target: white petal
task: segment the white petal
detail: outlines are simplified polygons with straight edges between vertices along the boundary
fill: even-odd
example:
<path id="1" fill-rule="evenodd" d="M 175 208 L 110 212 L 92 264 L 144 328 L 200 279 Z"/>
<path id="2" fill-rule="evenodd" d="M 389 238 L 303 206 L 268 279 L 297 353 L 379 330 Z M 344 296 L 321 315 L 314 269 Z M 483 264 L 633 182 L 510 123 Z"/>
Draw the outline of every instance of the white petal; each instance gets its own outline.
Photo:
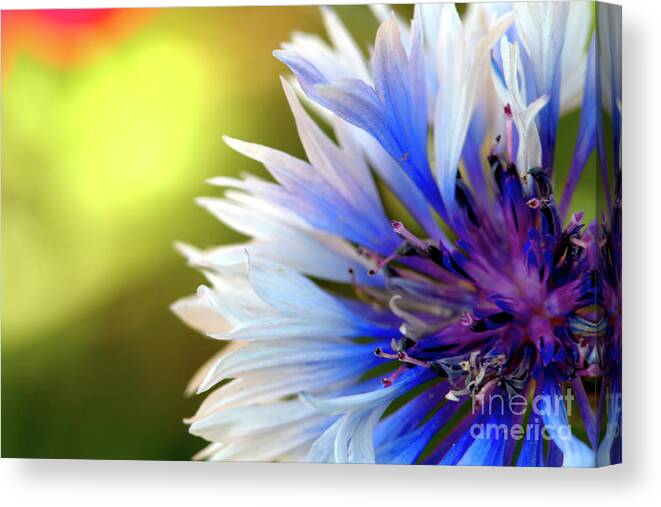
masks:
<path id="1" fill-rule="evenodd" d="M 243 197 L 241 202 L 225 199 L 202 198 L 197 201 L 220 220 L 235 229 L 258 240 L 250 243 L 220 247 L 204 252 L 199 252 L 192 263 L 196 266 L 210 268 L 232 262 L 239 262 L 247 251 L 256 259 L 270 260 L 315 277 L 346 283 L 351 283 L 350 268 L 353 270 L 359 282 L 371 285 L 383 285 L 383 275 L 367 276 L 371 266 L 369 259 L 359 255 L 354 247 L 341 238 L 314 229 L 298 220 L 296 216 L 268 203 L 260 199 Z M 235 200 L 238 194 L 230 194 Z"/>
<path id="2" fill-rule="evenodd" d="M 536 115 L 548 101 L 548 96 L 541 96 L 528 105 L 525 96 L 525 86 L 519 53 L 518 45 L 509 43 L 506 37 L 502 37 L 500 47 L 505 85 L 501 82 L 500 78 L 494 74 L 493 81 L 503 105 L 509 104 L 512 111 L 513 120 L 519 134 L 519 144 L 516 159 L 517 167 L 521 175 L 525 175 L 530 168 L 541 166 L 541 145 L 536 124 L 533 120 Z"/>
<path id="3" fill-rule="evenodd" d="M 554 77 L 560 70 L 560 59 L 563 48 L 570 2 L 515 2 L 513 6 L 518 32 L 532 63 L 537 86 L 537 93 L 542 94 L 549 94 L 553 92 Z"/>
<path id="4" fill-rule="evenodd" d="M 467 36 L 454 4 L 441 4 L 440 23 L 437 51 L 437 64 L 439 87 L 434 135 L 436 151 L 436 166 L 439 185 L 446 206 L 453 204 L 457 169 L 470 119 L 474 108 L 476 92 L 480 77 L 489 66 L 488 52 L 507 29 L 513 20 L 511 15 L 504 16 L 476 43 L 468 44 Z"/>
<path id="5" fill-rule="evenodd" d="M 355 178 L 352 171 L 347 171 L 346 167 L 353 167 L 352 160 L 329 139 L 321 130 L 302 107 L 294 90 L 283 79 L 283 87 L 296 122 L 300 139 L 304 147 L 310 163 L 349 205 L 355 206 L 357 218 L 361 214 L 365 219 L 377 228 L 381 228 L 388 223 L 385 217 L 379 200 L 375 200 L 376 194 L 369 190 L 374 182 L 369 183 L 366 190 L 366 174 L 364 170 L 361 177 Z"/>
<path id="6" fill-rule="evenodd" d="M 211 441 L 220 442 L 230 441 L 237 438 L 250 437 L 267 434 L 276 429 L 286 427 L 293 423 L 313 417 L 323 419 L 320 415 L 315 415 L 315 410 L 295 400 L 271 404 L 241 406 L 214 413 L 204 418 L 195 421 L 189 428 L 190 433 L 204 438 Z"/>
<path id="7" fill-rule="evenodd" d="M 335 445 L 336 457 L 336 462 L 343 462 L 338 455 L 338 450 L 340 451 L 342 458 L 344 458 L 345 448 L 344 443 L 348 442 L 347 450 L 348 452 L 346 462 L 353 463 L 375 463 L 374 433 L 374 429 L 388 405 L 387 403 L 372 409 L 357 417 L 351 414 L 348 419 L 352 419 L 351 422 L 345 421 L 339 430 Z"/>
<path id="8" fill-rule="evenodd" d="M 323 22 L 330 39 L 337 51 L 339 59 L 350 69 L 355 73 L 353 77 L 356 77 L 368 83 L 370 82 L 370 77 L 362 54 L 358 46 L 346 28 L 333 9 L 329 7 L 322 7 L 321 9 Z"/>
<path id="9" fill-rule="evenodd" d="M 180 299 L 171 305 L 171 309 L 181 320 L 194 329 L 205 334 L 214 333 L 225 333 L 230 329 L 230 325 L 225 318 L 221 315 L 210 301 L 205 290 L 199 290 L 195 295 Z"/>
<path id="10" fill-rule="evenodd" d="M 363 362 L 360 356 L 370 359 L 373 349 L 357 345 L 338 342 L 331 340 L 310 342 L 309 340 L 284 339 L 266 343 L 262 342 L 251 343 L 231 353 L 225 354 L 216 361 L 209 371 L 200 389 L 204 390 L 222 380 L 244 374 L 270 368 L 294 366 L 302 367 L 313 363 L 316 369 L 321 370 L 334 366 L 339 369 L 345 364 L 352 362 Z"/>
<path id="11" fill-rule="evenodd" d="M 252 286 L 260 297 L 286 316 L 331 320 L 335 318 L 343 319 L 349 316 L 348 311 L 335 299 L 323 291 L 309 279 L 293 270 L 280 266 L 261 263 L 251 263 L 249 270 L 249 275 Z"/>
<path id="12" fill-rule="evenodd" d="M 593 5 L 588 2 L 570 2 L 565 37 L 561 58 L 562 77 L 560 105 L 561 114 L 579 106 L 581 101 L 587 62 L 587 49 L 592 23 L 592 15 Z"/>
<path id="13" fill-rule="evenodd" d="M 217 411 L 235 406 L 255 403 L 274 402 L 285 396 L 295 395 L 305 389 L 319 394 L 332 392 L 352 384 L 364 373 L 364 366 L 357 363 L 320 366 L 316 364 L 300 364 L 259 370 L 245 373 L 229 382 L 222 385 L 208 395 L 195 414 L 189 421 L 193 421 Z M 200 382 L 200 392 L 206 388 L 208 383 L 212 383 L 213 379 L 202 384 L 203 378 Z M 214 363 L 218 360 L 216 356 Z"/>

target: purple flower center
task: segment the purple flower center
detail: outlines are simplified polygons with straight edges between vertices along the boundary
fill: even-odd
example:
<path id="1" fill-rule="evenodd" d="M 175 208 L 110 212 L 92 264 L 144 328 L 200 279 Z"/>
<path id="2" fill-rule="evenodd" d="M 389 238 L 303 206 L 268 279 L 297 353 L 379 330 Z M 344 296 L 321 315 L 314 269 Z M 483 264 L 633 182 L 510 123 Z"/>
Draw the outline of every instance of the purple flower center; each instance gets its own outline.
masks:
<path id="1" fill-rule="evenodd" d="M 396 294 L 388 302 L 393 315 L 402 321 L 399 337 L 393 337 L 390 352 L 377 348 L 376 356 L 400 363 L 393 373 L 383 379 L 384 386 L 390 386 L 406 369 L 416 366 L 429 368 L 448 379 L 454 388 L 447 396 L 452 400 L 469 394 L 479 401 L 496 386 L 505 387 L 511 392 L 518 392 L 528 385 L 528 380 L 552 362 L 565 380 L 593 373 L 586 362 L 589 351 L 596 345 L 593 246 L 594 227 L 585 228 L 581 213 L 575 214 L 563 229 L 556 207 L 551 181 L 544 170 L 534 167 L 521 176 L 515 165 L 493 152 L 488 158 L 491 171 L 492 202 L 477 201 L 469 187 L 459 177 L 455 192 L 456 204 L 460 212 L 452 225 L 456 240 L 450 247 L 431 239 L 421 239 L 398 221 L 392 221 L 393 231 L 404 240 L 395 251 L 383 258 L 371 253 L 375 266 L 370 272 L 384 271 L 390 289 Z"/>

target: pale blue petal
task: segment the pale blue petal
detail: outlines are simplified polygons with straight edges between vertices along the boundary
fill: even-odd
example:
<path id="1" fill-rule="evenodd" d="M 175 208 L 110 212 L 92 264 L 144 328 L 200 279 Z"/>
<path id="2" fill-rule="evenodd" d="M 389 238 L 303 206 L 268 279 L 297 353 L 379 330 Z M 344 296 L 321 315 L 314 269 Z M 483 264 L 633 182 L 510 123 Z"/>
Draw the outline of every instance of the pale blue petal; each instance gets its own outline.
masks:
<path id="1" fill-rule="evenodd" d="M 312 444 L 307 454 L 306 461 L 313 463 L 332 463 L 335 457 L 334 444 L 339 430 L 343 423 L 343 418 L 340 418 L 325 430 Z"/>
<path id="2" fill-rule="evenodd" d="M 208 335 L 211 337 L 224 340 L 272 340 L 287 338 L 299 338 L 318 339 L 344 337 L 359 337 L 363 336 L 382 337 L 391 336 L 394 331 L 392 328 L 382 328 L 374 324 L 370 328 L 370 324 L 362 322 L 354 323 L 347 319 L 334 321 L 330 320 L 320 321 L 284 317 L 282 318 L 264 318 L 243 326 L 235 328 L 231 332 L 222 334 L 218 333 Z"/>
<path id="3" fill-rule="evenodd" d="M 564 396 L 559 386 L 555 379 L 547 376 L 544 380 L 542 394 L 545 398 L 545 409 L 542 415 L 544 423 L 548 432 L 563 455 L 562 467 L 594 467 L 596 458 L 595 453 L 591 448 L 572 434 L 571 428 L 567 415 Z"/>
<path id="4" fill-rule="evenodd" d="M 387 406 L 387 402 L 383 404 L 370 409 L 352 412 L 343 417 L 334 442 L 334 463 L 375 463 L 375 453 L 373 441 L 373 434 L 374 428 Z"/>
<path id="5" fill-rule="evenodd" d="M 325 418 L 316 414 L 314 410 L 296 400 L 277 403 L 240 406 L 210 414 L 206 417 L 196 420 L 189 428 L 190 433 L 212 441 L 221 442 L 249 436 L 269 433 L 275 429 L 284 427 L 311 417 L 320 420 Z"/>
<path id="6" fill-rule="evenodd" d="M 382 403 L 391 401 L 406 392 L 412 387 L 433 377 L 434 375 L 430 370 L 418 368 L 414 368 L 402 374 L 400 378 L 392 385 L 363 393 L 346 395 L 335 398 L 322 398 L 303 392 L 300 396 L 301 400 L 323 413 L 332 414 L 337 414 L 357 410 L 363 410 L 374 407 Z"/>

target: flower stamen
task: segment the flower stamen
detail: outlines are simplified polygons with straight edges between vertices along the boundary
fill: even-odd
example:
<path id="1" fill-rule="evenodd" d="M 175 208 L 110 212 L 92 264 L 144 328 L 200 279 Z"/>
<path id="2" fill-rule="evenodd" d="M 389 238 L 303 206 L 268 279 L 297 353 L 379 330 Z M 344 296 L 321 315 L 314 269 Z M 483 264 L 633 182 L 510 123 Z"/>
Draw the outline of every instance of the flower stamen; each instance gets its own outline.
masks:
<path id="1" fill-rule="evenodd" d="M 417 248 L 425 252 L 429 249 L 429 245 L 409 231 L 401 222 L 392 219 L 391 224 L 394 231 L 412 244 Z"/>
<path id="2" fill-rule="evenodd" d="M 389 376 L 381 379 L 382 384 L 386 387 L 390 387 L 397 379 L 407 368 L 407 366 L 403 365 L 402 365 Z"/>

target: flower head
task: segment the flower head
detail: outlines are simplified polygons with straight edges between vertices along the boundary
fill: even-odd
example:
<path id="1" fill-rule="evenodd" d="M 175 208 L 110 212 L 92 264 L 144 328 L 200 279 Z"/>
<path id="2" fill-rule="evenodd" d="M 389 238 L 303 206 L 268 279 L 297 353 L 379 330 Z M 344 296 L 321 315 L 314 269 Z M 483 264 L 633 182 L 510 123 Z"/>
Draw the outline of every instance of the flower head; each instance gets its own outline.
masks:
<path id="1" fill-rule="evenodd" d="M 462 20 L 453 4 L 419 5 L 410 24 L 376 7 L 381 22 L 369 63 L 333 11 L 321 10 L 333 47 L 315 37 L 298 35 L 274 54 L 292 70 L 296 79 L 282 81 L 308 161 L 301 160 L 274 149 L 226 138 L 227 145 L 264 165 L 275 180 L 216 178 L 211 183 L 227 188 L 224 198 L 204 198 L 198 202 L 231 227 L 253 238 L 251 242 L 204 251 L 181 247 L 191 264 L 203 271 L 212 285 L 175 304 L 173 310 L 194 327 L 228 344 L 192 382 L 198 393 L 215 387 L 190 422 L 190 431 L 212 442 L 202 456 L 217 459 L 544 466 L 594 466 L 600 438 L 592 390 L 602 383 L 606 366 L 603 324 L 609 300 L 617 307 L 617 275 L 607 277 L 612 290 L 599 297 L 599 275 L 605 251 L 620 240 L 610 213 L 601 226 L 585 220 L 582 211 L 570 213 L 573 192 L 598 140 L 595 42 L 590 43 L 591 10 L 588 3 L 545 3 L 471 4 Z M 553 176 L 559 115 L 581 104 L 582 114 L 573 161 L 559 202 Z M 315 109 L 334 131 L 334 141 L 313 120 L 304 106 Z M 402 205 L 396 213 L 386 204 L 394 199 Z M 492 427 L 506 428 L 506 434 L 487 434 Z M 580 420 L 578 437 L 569 421 Z M 601 438 L 607 455 L 614 444 Z M 609 274 L 618 271 L 607 261 Z"/>

